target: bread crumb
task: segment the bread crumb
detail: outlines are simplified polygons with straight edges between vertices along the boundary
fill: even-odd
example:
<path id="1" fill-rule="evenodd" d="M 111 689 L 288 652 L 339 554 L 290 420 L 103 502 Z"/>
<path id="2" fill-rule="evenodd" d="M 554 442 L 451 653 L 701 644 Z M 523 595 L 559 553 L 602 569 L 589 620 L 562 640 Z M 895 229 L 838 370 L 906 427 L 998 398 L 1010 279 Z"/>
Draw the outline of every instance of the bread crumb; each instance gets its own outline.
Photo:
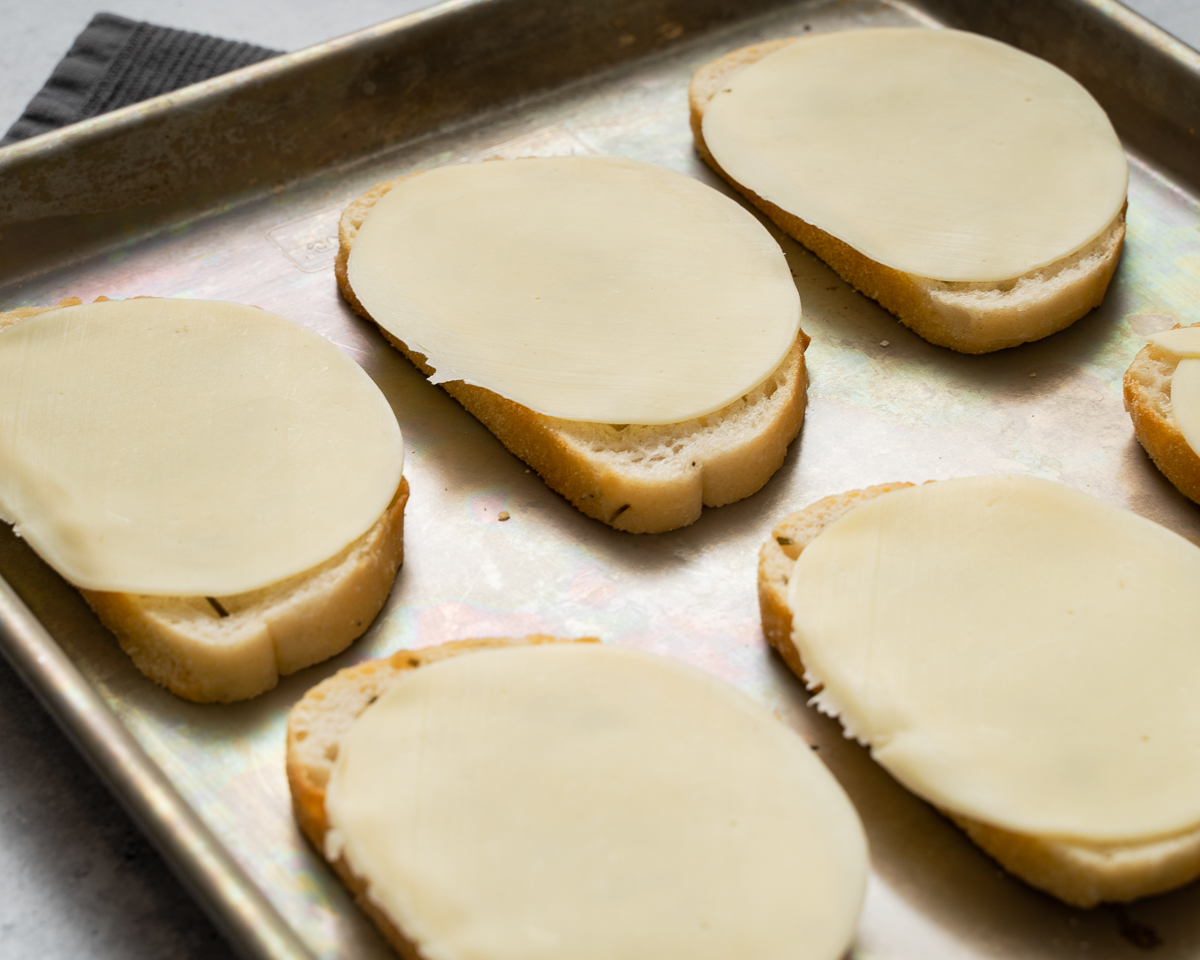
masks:
<path id="1" fill-rule="evenodd" d="M 510 513 L 507 511 L 501 511 L 498 516 L 498 521 L 507 521 L 510 517 Z"/>
<path id="2" fill-rule="evenodd" d="M 1030 378 L 1036 378 L 1037 374 L 1035 373 L 1031 373 L 1029 374 Z"/>
<path id="3" fill-rule="evenodd" d="M 882 347 L 887 347 L 890 345 L 890 341 L 886 340 L 882 340 L 879 345 Z"/>

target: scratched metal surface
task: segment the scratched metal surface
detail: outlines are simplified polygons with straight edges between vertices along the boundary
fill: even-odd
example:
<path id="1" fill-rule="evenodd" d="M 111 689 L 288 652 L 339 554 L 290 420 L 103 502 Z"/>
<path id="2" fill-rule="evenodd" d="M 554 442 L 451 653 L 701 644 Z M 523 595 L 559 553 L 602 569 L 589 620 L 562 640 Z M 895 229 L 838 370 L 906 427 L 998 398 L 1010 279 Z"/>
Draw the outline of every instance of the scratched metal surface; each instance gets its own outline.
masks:
<path id="1" fill-rule="evenodd" d="M 873 872 L 853 956 L 863 958 L 1132 957 L 1154 942 L 1158 958 L 1191 957 L 1200 952 L 1200 886 L 1119 909 L 1072 910 L 1007 877 L 943 818 L 899 787 L 832 723 L 807 707 L 805 691 L 762 643 L 755 600 L 755 552 L 778 516 L 829 493 L 889 480 L 919 480 L 1004 471 L 1053 478 L 1146 515 L 1200 543 L 1200 512 L 1157 474 L 1137 444 L 1120 400 L 1120 376 L 1148 334 L 1194 317 L 1200 294 L 1200 207 L 1160 129 L 1122 128 L 1134 142 L 1125 255 L 1105 305 L 1065 332 L 1036 344 L 984 357 L 963 357 L 921 342 L 793 243 L 781 238 L 802 295 L 811 384 L 805 427 L 781 471 L 754 498 L 706 513 L 695 526 L 669 534 L 635 538 L 586 519 L 548 489 L 441 390 L 430 385 L 340 300 L 331 274 L 338 212 L 345 202 L 381 179 L 464 159 L 581 153 L 628 155 L 668 166 L 725 190 L 693 154 L 686 113 L 686 83 L 693 69 L 729 48 L 777 35 L 888 24 L 929 26 L 959 16 L 954 5 L 851 2 L 792 3 L 691 37 L 683 21 L 661 18 L 648 49 L 587 79 L 482 115 L 463 114 L 452 128 L 391 149 L 342 156 L 291 183 L 162 219 L 140 230 L 101 225 L 68 266 L 0 272 L 0 309 L 103 294 L 227 299 L 255 304 L 318 329 L 362 364 L 389 397 L 404 431 L 412 496 L 406 519 L 406 559 L 389 604 L 369 633 L 342 656 L 289 678 L 264 697 L 234 706 L 189 705 L 154 687 L 134 669 L 76 595 L 6 530 L 0 533 L 0 570 L 83 677 L 38 672 L 47 649 L 27 641 L 25 675 L 77 728 L 86 751 L 120 738 L 77 706 L 96 694 L 208 832 L 174 857 L 249 955 L 384 958 L 390 952 L 292 824 L 282 762 L 286 711 L 307 688 L 345 665 L 401 649 L 479 635 L 588 634 L 672 656 L 711 671 L 765 703 L 818 749 L 859 807 L 871 841 Z M 1187 50 L 1102 0 L 1076 6 L 1114 21 L 1125 40 L 1187 59 Z M 247 936 L 262 908 L 245 905 L 248 880 L 301 947 Z M 103 762 L 115 787 L 134 807 L 149 791 L 136 758 Z M 167 796 L 140 813 L 165 843 L 182 828 Z M 207 852 L 230 858 L 241 872 L 202 863 Z M 1045 51 L 1052 41 L 1028 29 L 1024 44 Z M 616 44 L 642 43 L 616 25 Z M 320 137 L 325 118 L 315 112 L 311 131 Z M 15 659 L 12 629 L 0 636 Z M 20 613 L 0 602 L 0 619 Z"/>

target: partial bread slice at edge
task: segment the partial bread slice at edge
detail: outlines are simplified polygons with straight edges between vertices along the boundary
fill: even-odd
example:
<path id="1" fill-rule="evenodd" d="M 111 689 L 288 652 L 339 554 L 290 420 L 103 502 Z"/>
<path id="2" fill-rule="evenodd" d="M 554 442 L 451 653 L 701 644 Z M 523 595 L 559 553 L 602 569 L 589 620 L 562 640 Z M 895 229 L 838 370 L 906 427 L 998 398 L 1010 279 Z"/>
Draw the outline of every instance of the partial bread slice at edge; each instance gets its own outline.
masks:
<path id="1" fill-rule="evenodd" d="M 706 163 L 789 235 L 821 258 L 844 280 L 876 301 L 926 341 L 967 354 L 985 353 L 1037 340 L 1064 329 L 1100 304 L 1119 260 L 1125 231 L 1124 209 L 1096 239 L 1082 249 L 1050 265 L 1014 280 L 991 282 L 944 282 L 904 273 L 870 259 L 837 238 L 787 212 L 729 177 L 709 152 L 702 133 L 703 114 L 711 98 L 740 71 L 800 38 L 790 37 L 739 48 L 698 69 L 689 86 L 691 126 L 697 152 Z"/>
<path id="2" fill-rule="evenodd" d="M 343 670 L 309 690 L 293 708 L 288 719 L 286 771 L 295 815 L 303 834 L 324 858 L 325 838 L 329 826 L 325 810 L 325 792 L 341 742 L 361 713 L 410 671 L 450 657 L 486 649 L 549 643 L 599 643 L 597 638 L 564 639 L 541 635 L 533 635 L 522 638 L 488 638 L 457 641 L 415 650 L 402 650 L 387 658 L 368 661 Z M 367 883 L 351 871 L 343 856 L 330 864 L 353 895 L 360 908 L 373 920 L 391 944 L 406 960 L 424 960 L 415 946 L 367 895 Z"/>
<path id="3" fill-rule="evenodd" d="M 1124 902 L 1172 890 L 1200 876 L 1200 827 L 1174 836 L 1143 843 L 1125 844 L 1086 843 L 1025 835 L 1004 830 L 944 809 L 940 810 L 1010 873 L 1071 905 L 1087 908 L 1106 901 Z M 824 498 L 780 520 L 760 550 L 758 570 L 759 605 L 765 637 L 796 675 L 804 681 L 804 667 L 792 639 L 792 616 L 787 604 L 787 582 L 799 554 L 825 529 L 862 502 L 914 484 L 898 482 L 864 488 Z"/>
<path id="4" fill-rule="evenodd" d="M 403 476 L 391 503 L 367 532 L 324 563 L 280 582 L 244 594 L 221 597 L 164 597 L 77 589 L 144 675 L 182 698 L 196 702 L 231 702 L 251 698 L 272 689 L 281 677 L 338 654 L 369 627 L 389 595 L 403 557 L 403 516 L 410 489 Z M 79 305 L 79 298 L 69 298 L 50 308 L 23 308 L 0 315 L 0 331 L 26 318 L 61 307 Z"/>
<path id="5" fill-rule="evenodd" d="M 549 486 L 588 516 L 628 533 L 659 533 L 689 525 L 699 518 L 702 506 L 719 507 L 755 494 L 782 465 L 789 444 L 799 434 L 805 409 L 807 380 L 803 353 L 810 339 L 803 332 L 773 375 L 741 399 L 714 413 L 676 424 L 619 426 L 566 420 L 542 415 L 484 388 L 455 381 L 439 384 L 491 431 L 509 451 L 531 466 Z M 406 177 L 378 184 L 346 207 L 339 224 L 340 245 L 335 271 L 341 293 L 358 315 L 375 322 L 349 285 L 346 266 L 359 229 L 375 203 Z M 385 329 L 382 333 L 427 376 L 433 372 L 426 359 Z"/>
<path id="6" fill-rule="evenodd" d="M 1133 423 L 1136 437 L 1160 471 L 1186 496 L 1200 504 L 1200 457 L 1186 441 L 1175 422 L 1171 400 L 1171 381 L 1180 358 L 1149 344 L 1140 350 L 1131 363 L 1123 378 L 1124 403 Z"/>

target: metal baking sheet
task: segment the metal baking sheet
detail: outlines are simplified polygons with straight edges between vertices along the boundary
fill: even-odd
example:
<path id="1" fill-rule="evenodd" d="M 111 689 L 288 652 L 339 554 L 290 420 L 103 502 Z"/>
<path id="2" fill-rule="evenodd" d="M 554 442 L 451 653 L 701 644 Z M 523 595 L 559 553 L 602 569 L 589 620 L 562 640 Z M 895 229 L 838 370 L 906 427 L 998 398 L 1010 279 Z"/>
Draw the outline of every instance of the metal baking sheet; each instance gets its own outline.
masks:
<path id="1" fill-rule="evenodd" d="M 755 600 L 755 552 L 778 517 L 821 496 L 871 483 L 1012 471 L 1057 479 L 1200 539 L 1200 512 L 1157 473 L 1136 443 L 1119 395 L 1121 374 L 1148 334 L 1194 317 L 1200 297 L 1200 57 L 1112 0 L 960 0 L 819 2 L 459 0 L 0 151 L 0 309 L 102 295 L 219 298 L 256 304 L 316 328 L 362 364 L 391 400 L 405 433 L 412 496 L 406 519 L 406 560 L 389 603 L 368 634 L 339 658 L 286 679 L 268 695 L 234 706 L 192 706 L 155 687 L 133 668 L 77 595 L 5 529 L 0 546 L 0 646 L 248 957 L 381 958 L 391 953 L 292 824 L 282 762 L 286 711 L 307 688 L 345 665 L 401 649 L 479 635 L 586 634 L 680 658 L 722 677 L 763 702 L 818 749 L 863 814 L 874 866 L 853 955 L 858 958 L 1134 957 L 1147 947 L 1164 960 L 1200 953 L 1200 885 L 1117 909 L 1073 910 L 1008 877 L 946 820 L 898 786 L 831 722 L 806 706 L 807 694 L 762 642 Z M 1123 261 L 1103 306 L 1060 335 L 986 357 L 964 357 L 922 342 L 790 241 L 781 238 L 802 296 L 811 382 L 806 423 L 784 466 L 761 492 L 669 535 L 628 536 L 583 517 L 536 478 L 440 389 L 432 386 L 340 301 L 331 271 L 340 206 L 382 178 L 473 158 L 589 153 L 641 157 L 726 189 L 695 157 L 688 128 L 685 89 L 692 70 L 724 51 L 762 38 L 880 25 L 961 26 L 999 37 L 1058 63 L 1084 81 L 1107 108 L 1130 151 L 1129 228 Z"/>

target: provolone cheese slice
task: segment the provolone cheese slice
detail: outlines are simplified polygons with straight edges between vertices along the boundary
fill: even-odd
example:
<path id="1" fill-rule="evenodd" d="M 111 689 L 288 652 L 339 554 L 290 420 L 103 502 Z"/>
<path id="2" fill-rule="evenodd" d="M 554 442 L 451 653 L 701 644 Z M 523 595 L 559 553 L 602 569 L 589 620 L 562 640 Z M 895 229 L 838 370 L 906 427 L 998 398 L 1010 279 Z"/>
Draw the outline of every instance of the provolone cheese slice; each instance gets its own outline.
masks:
<path id="1" fill-rule="evenodd" d="M 421 668 L 397 683 L 358 719 L 341 745 L 326 799 L 332 854 L 343 853 L 355 874 L 367 880 L 369 896 L 429 960 L 587 960 L 688 958 L 692 960 L 838 960 L 852 938 L 864 891 L 867 864 L 864 834 L 849 799 L 803 741 L 743 694 L 692 668 L 633 650 L 564 644 L 469 653 Z"/>
<path id="2" fill-rule="evenodd" d="M 177 596 L 226 596 L 257 589 L 318 565 L 362 535 L 383 514 L 399 483 L 404 449 L 394 415 L 378 388 L 353 361 L 317 333 L 256 308 L 218 302 L 138 298 L 65 308 L 34 316 L 0 333 L 0 514 L 62 575 L 77 586 L 94 590 Z"/>
<path id="3" fill-rule="evenodd" d="M 1170 389 L 1171 415 L 1189 447 L 1195 452 L 1200 453 L 1200 326 L 1188 326 L 1156 333 L 1150 340 L 1151 345 L 1181 359 L 1171 377 Z"/>
<path id="4" fill-rule="evenodd" d="M 991 39 L 959 31 L 889 28 L 839 32 L 798 40 L 739 73 L 707 104 L 702 127 L 704 142 L 722 169 L 736 181 L 786 211 L 840 239 L 873 260 L 902 272 L 945 281 L 997 281 L 1020 276 L 1076 252 L 1104 231 L 1123 207 L 1127 185 L 1127 164 L 1119 142 L 1103 110 L 1077 82 L 1051 64 Z"/>
<path id="5" fill-rule="evenodd" d="M 823 532 L 800 555 L 788 585 L 796 645 L 812 682 L 825 685 L 818 702 L 872 749 L 873 756 L 907 787 L 940 807 L 1018 833 L 1091 841 L 1139 841 L 1196 827 L 1200 817 L 1200 549 L 1161 526 L 1053 482 L 1024 477 L 982 477 L 947 481 L 895 491 L 864 503 Z"/>
<path id="6" fill-rule="evenodd" d="M 707 414 L 745 395 L 773 372 L 793 344 L 799 331 L 800 301 L 780 248 L 761 224 L 734 201 L 685 176 L 638 161 L 590 156 L 455 165 L 423 173 L 398 184 L 374 206 L 354 242 L 347 267 L 350 285 L 373 319 L 435 367 L 434 382 L 461 380 L 485 388 L 543 414 L 573 420 L 628 424 L 674 423 Z"/>
<path id="7" fill-rule="evenodd" d="M 1185 358 L 1179 362 L 1171 378 L 1170 394 L 1173 419 L 1188 445 L 1195 452 L 1200 452 L 1200 358 Z"/>
<path id="8" fill-rule="evenodd" d="M 1150 344 L 1174 356 L 1185 358 L 1200 358 L 1200 326 L 1187 326 L 1160 332 L 1150 337 Z"/>

